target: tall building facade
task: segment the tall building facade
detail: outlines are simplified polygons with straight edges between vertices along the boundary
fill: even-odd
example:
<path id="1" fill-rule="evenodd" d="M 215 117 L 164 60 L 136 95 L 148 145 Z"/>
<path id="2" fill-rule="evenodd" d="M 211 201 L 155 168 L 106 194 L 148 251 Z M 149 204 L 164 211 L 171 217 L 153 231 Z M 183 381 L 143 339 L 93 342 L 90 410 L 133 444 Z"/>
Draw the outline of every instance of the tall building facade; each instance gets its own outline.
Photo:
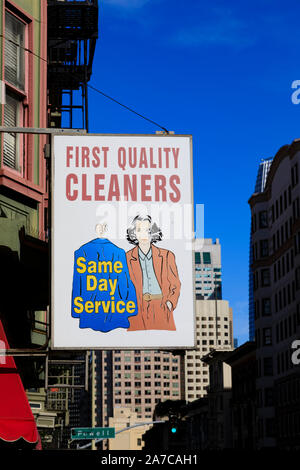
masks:
<path id="1" fill-rule="evenodd" d="M 195 287 L 196 299 L 205 299 L 203 300 L 212 299 L 222 299 L 222 286 L 221 263 L 221 246 L 218 238 L 214 243 L 212 239 L 196 239 L 194 244 L 195 256 Z"/>
<path id="2" fill-rule="evenodd" d="M 46 163 L 44 155 L 46 136 L 11 132 L 0 132 L 0 258 L 1 280 L 0 321 L 4 328 L 10 348 L 28 348 L 45 347 L 47 339 L 47 307 L 49 303 L 48 288 L 48 259 L 46 217 L 48 202 L 48 196 L 46 180 Z M 1 19 L 0 30 L 0 84 L 1 126 L 16 128 L 30 127 L 43 128 L 47 126 L 47 27 L 47 1 L 34 2 L 27 0 L 8 2 L 0 0 Z M 39 372 L 44 359 L 15 357 L 15 360 L 24 388 L 35 387 L 40 384 Z M 7 416 L 10 427 L 18 428 L 18 422 L 10 415 L 8 405 Z M 12 394 L 16 394 L 16 404 L 20 391 L 16 388 L 10 390 L 10 380 L 6 385 Z M 5 417 L 0 426 L 0 436 L 5 440 L 2 433 L 6 426 Z"/>
<path id="3" fill-rule="evenodd" d="M 46 310 L 48 303 L 47 249 L 45 223 L 45 215 L 48 205 L 48 198 L 46 182 L 46 162 L 44 156 L 44 147 L 47 136 L 9 132 L 0 134 L 0 263 L 3 276 L 2 290 L 3 294 L 0 303 L 0 315 L 11 347 L 30 347 L 36 345 L 42 346 L 46 339 Z M 0 70 L 1 90 L 1 125 L 7 127 L 31 127 L 42 128 L 47 126 L 47 28 L 40 26 L 47 23 L 47 1 L 34 2 L 25 0 L 12 3 L 2 0 L 0 4 L 1 17 L 0 34 L 0 46 L 1 66 Z"/>
<path id="4" fill-rule="evenodd" d="M 41 439 L 45 433 L 44 445 L 53 437 L 56 447 L 64 445 L 63 426 L 82 422 L 78 406 L 81 401 L 85 401 L 80 392 L 78 378 L 84 379 L 86 369 L 84 357 L 77 357 L 74 362 L 74 353 L 63 357 L 53 352 L 45 352 L 49 345 L 49 321 L 48 316 L 49 296 L 49 258 L 48 241 L 50 226 L 48 206 L 49 186 L 49 138 L 41 130 L 50 127 L 72 127 L 81 120 L 75 114 L 80 112 L 82 127 L 88 129 L 87 83 L 91 75 L 93 58 L 98 31 L 98 0 L 44 0 L 38 1 L 26 0 L 0 1 L 1 18 L 0 33 L 0 83 L 1 125 L 6 127 L 31 128 L 39 129 L 40 133 L 20 133 L 10 132 L 0 133 L 0 264 L 2 272 L 2 293 L 0 301 L 0 319 L 4 326 L 11 349 L 39 349 L 43 357 L 15 358 L 35 416 L 51 416 L 50 420 L 37 419 Z M 81 106 L 75 96 L 76 90 L 82 99 Z"/>
<path id="5" fill-rule="evenodd" d="M 185 399 L 189 402 L 201 398 L 206 395 L 209 384 L 209 372 L 208 365 L 202 361 L 202 358 L 214 349 L 229 348 L 233 348 L 234 343 L 233 332 L 232 310 L 227 300 L 196 300 L 196 337 L 197 339 L 196 350 L 185 352 L 185 375 Z"/>
<path id="6" fill-rule="evenodd" d="M 255 321 L 255 330 L 257 373 L 256 385 L 257 397 L 258 448 L 275 446 L 284 448 L 299 446 L 300 428 L 300 396 L 299 392 L 300 376 L 299 368 L 292 361 L 292 342 L 300 337 L 300 192 L 299 179 L 300 157 L 300 140 L 295 140 L 292 144 L 282 147 L 274 157 L 263 192 L 254 194 L 249 200 L 252 218 L 253 261 L 252 265 Z"/>
<path id="7" fill-rule="evenodd" d="M 254 308 L 253 285 L 252 267 L 253 256 L 252 231 L 250 229 L 250 237 L 249 260 L 249 337 L 250 341 L 254 341 L 255 337 L 255 321 Z M 259 165 L 255 186 L 254 194 L 263 192 L 264 190 L 267 179 L 267 176 L 272 163 L 272 158 L 267 159 L 262 159 Z"/>
<path id="8" fill-rule="evenodd" d="M 116 415 L 117 408 L 128 408 L 131 412 L 136 414 L 137 420 L 152 421 L 155 407 L 160 401 L 171 400 L 180 400 L 184 396 L 183 357 L 167 351 L 149 350 L 116 350 L 114 351 L 104 351 L 97 355 L 96 379 L 97 411 L 97 425 L 102 426 L 108 426 L 110 418 Z"/>
<path id="9" fill-rule="evenodd" d="M 185 385 L 185 397 L 186 401 L 192 401 L 201 398 L 206 395 L 206 390 L 209 385 L 209 380 L 208 365 L 204 363 L 201 359 L 212 350 L 223 346 L 232 347 L 234 342 L 233 336 L 232 317 L 232 310 L 229 306 L 228 301 L 222 300 L 222 281 L 221 246 L 218 238 L 214 243 L 212 239 L 196 239 L 194 244 L 195 256 L 195 274 L 196 310 L 195 314 L 196 318 L 196 349 L 185 353 L 184 369 Z"/>

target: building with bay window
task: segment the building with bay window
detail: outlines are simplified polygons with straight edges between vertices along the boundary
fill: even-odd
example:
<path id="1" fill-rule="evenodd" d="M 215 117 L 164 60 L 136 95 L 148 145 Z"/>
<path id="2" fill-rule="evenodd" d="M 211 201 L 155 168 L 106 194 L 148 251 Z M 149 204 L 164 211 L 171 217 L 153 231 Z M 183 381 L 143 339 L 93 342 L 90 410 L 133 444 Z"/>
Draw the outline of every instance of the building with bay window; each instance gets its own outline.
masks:
<path id="1" fill-rule="evenodd" d="M 263 191 L 254 193 L 249 201 L 252 218 L 252 272 L 256 352 L 256 366 L 257 442 L 259 447 L 299 448 L 300 436 L 300 404 L 299 395 L 300 373 L 299 366 L 292 362 L 292 343 L 300 337 L 300 185 L 299 181 L 300 159 L 300 140 L 296 139 L 291 145 L 286 145 L 279 149 L 271 164 Z"/>

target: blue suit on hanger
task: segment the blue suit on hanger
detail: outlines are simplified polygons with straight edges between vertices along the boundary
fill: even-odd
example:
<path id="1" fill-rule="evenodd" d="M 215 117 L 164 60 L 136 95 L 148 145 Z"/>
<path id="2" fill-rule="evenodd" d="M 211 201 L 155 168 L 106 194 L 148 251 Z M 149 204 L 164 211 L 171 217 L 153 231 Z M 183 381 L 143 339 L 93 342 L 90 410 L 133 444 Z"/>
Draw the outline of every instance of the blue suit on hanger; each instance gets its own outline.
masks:
<path id="1" fill-rule="evenodd" d="M 90 328 L 96 331 L 107 332 L 119 328 L 123 328 L 127 329 L 130 325 L 128 317 L 137 315 L 137 301 L 135 288 L 130 278 L 126 258 L 125 251 L 115 245 L 106 238 L 97 238 L 81 246 L 74 254 L 74 266 L 71 313 L 73 318 L 79 318 L 79 328 Z M 84 258 L 86 267 L 90 261 L 98 263 L 98 261 L 108 262 L 109 261 L 113 264 L 117 261 L 121 262 L 123 267 L 120 273 L 106 271 L 100 273 L 98 272 L 91 274 L 97 278 L 97 285 L 100 279 L 105 280 L 112 283 L 117 280 L 115 292 L 112 297 L 110 294 L 110 289 L 102 291 L 98 289 L 98 284 L 95 290 L 87 290 L 87 278 L 88 272 L 81 273 L 76 269 L 78 268 L 77 261 L 80 257 Z M 126 303 L 132 300 L 136 306 L 134 313 L 128 313 L 126 309 L 123 313 L 110 310 L 106 314 L 100 306 L 98 313 L 89 313 L 84 310 L 80 314 L 75 311 L 74 299 L 77 297 L 83 298 L 83 304 L 87 301 L 102 301 L 106 302 L 114 299 L 115 303 L 121 300 Z"/>

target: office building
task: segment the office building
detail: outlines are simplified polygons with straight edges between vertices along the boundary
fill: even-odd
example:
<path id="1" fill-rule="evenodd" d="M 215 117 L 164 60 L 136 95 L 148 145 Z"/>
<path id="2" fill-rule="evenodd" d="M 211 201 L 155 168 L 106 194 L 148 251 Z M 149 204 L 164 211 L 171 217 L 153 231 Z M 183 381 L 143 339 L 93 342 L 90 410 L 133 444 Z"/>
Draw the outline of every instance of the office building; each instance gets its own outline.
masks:
<path id="1" fill-rule="evenodd" d="M 180 400 L 184 395 L 183 364 L 183 357 L 179 355 L 174 356 L 171 352 L 151 350 L 147 351 L 137 350 L 117 350 L 113 351 L 104 351 L 97 356 L 96 377 L 97 411 L 97 425 L 107 427 L 117 408 L 125 408 L 136 414 L 137 420 L 152 421 L 155 407 L 158 402 L 168 400 Z"/>
<path id="2" fill-rule="evenodd" d="M 232 415 L 231 419 L 232 435 L 231 439 L 233 448 L 238 450 L 245 449 L 256 449 L 256 407 L 255 403 L 256 399 L 255 381 L 256 375 L 256 363 L 255 342 L 246 342 L 236 349 L 224 357 L 224 361 L 231 367 L 232 385 L 232 394 L 230 408 Z"/>
<path id="3" fill-rule="evenodd" d="M 254 341 L 255 335 L 255 326 L 254 311 L 253 288 L 253 278 L 252 274 L 251 267 L 253 260 L 252 232 L 250 229 L 250 236 L 249 259 L 249 335 L 250 341 Z M 267 159 L 262 159 L 259 165 L 254 192 L 255 194 L 263 192 L 264 190 L 267 179 L 267 176 L 272 163 L 272 158 Z"/>
<path id="4" fill-rule="evenodd" d="M 293 341 L 300 338 L 300 191 L 299 178 L 300 156 L 300 140 L 296 140 L 290 145 L 285 145 L 277 153 L 272 162 L 264 189 L 261 193 L 254 193 L 250 199 L 253 254 L 252 266 L 255 325 L 256 357 L 257 378 L 256 382 L 258 447 L 296 448 L 300 441 L 300 396 L 299 392 L 300 374 L 299 368 L 291 360 L 293 351 L 291 347 Z"/>
<path id="5" fill-rule="evenodd" d="M 137 417 L 137 413 L 132 411 L 128 408 L 119 407 L 114 409 L 113 417 L 109 417 L 109 427 L 115 428 L 116 434 L 115 438 L 109 439 L 108 448 L 110 450 L 142 450 L 144 446 L 143 435 L 151 426 L 143 425 L 144 421 L 143 419 Z M 130 430 L 126 431 L 128 427 L 132 427 Z M 125 432 L 121 431 L 125 430 Z"/>
<path id="6" fill-rule="evenodd" d="M 200 398 L 206 395 L 209 384 L 209 374 L 208 365 L 202 361 L 203 356 L 207 355 L 212 349 L 217 349 L 233 347 L 233 340 L 232 310 L 229 306 L 228 300 L 196 300 L 196 350 L 185 352 L 185 399 L 189 402 Z"/>
<path id="7" fill-rule="evenodd" d="M 212 239 L 196 239 L 194 244 L 195 256 L 195 287 L 196 299 L 200 300 L 201 299 L 207 300 L 208 299 L 222 299 L 222 290 L 221 267 L 221 246 L 218 238 L 214 243 Z"/>

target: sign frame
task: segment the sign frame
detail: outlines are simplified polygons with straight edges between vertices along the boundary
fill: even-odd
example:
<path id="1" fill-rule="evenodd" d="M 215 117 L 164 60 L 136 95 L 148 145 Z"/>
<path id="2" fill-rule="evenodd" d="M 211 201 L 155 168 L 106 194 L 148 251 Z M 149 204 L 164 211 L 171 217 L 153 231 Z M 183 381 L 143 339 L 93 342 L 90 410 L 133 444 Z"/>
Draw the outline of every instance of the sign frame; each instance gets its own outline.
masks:
<path id="1" fill-rule="evenodd" d="M 50 252 L 50 302 L 49 309 L 50 349 L 55 351 L 81 351 L 92 350 L 112 351 L 117 350 L 131 351 L 137 349 L 145 351 L 157 350 L 166 351 L 191 351 L 196 350 L 197 345 L 196 324 L 196 303 L 195 280 L 195 260 L 194 239 L 191 240 L 192 262 L 193 297 L 192 301 L 193 311 L 194 344 L 187 346 L 128 346 L 118 345 L 118 347 L 102 345 L 98 346 L 78 346 L 74 347 L 68 346 L 54 346 L 52 342 L 54 327 L 54 317 L 53 313 L 54 297 L 54 278 L 53 274 L 54 270 L 54 259 L 53 255 L 54 249 L 54 239 L 53 235 L 54 217 L 53 191 L 54 187 L 54 139 L 58 136 L 63 136 L 58 131 L 51 134 L 51 158 L 50 173 L 49 196 L 49 208 L 50 212 L 49 216 L 50 220 L 49 240 Z M 141 137 L 162 138 L 166 137 L 174 139 L 182 137 L 189 139 L 190 161 L 190 175 L 191 201 L 193 209 L 192 224 L 192 230 L 195 235 L 194 204 L 193 160 L 193 143 L 191 134 L 171 134 L 167 133 L 147 134 L 132 134 L 88 133 L 77 135 L 85 138 L 92 137 Z M 74 133 L 64 132 L 63 137 L 74 137 Z"/>

